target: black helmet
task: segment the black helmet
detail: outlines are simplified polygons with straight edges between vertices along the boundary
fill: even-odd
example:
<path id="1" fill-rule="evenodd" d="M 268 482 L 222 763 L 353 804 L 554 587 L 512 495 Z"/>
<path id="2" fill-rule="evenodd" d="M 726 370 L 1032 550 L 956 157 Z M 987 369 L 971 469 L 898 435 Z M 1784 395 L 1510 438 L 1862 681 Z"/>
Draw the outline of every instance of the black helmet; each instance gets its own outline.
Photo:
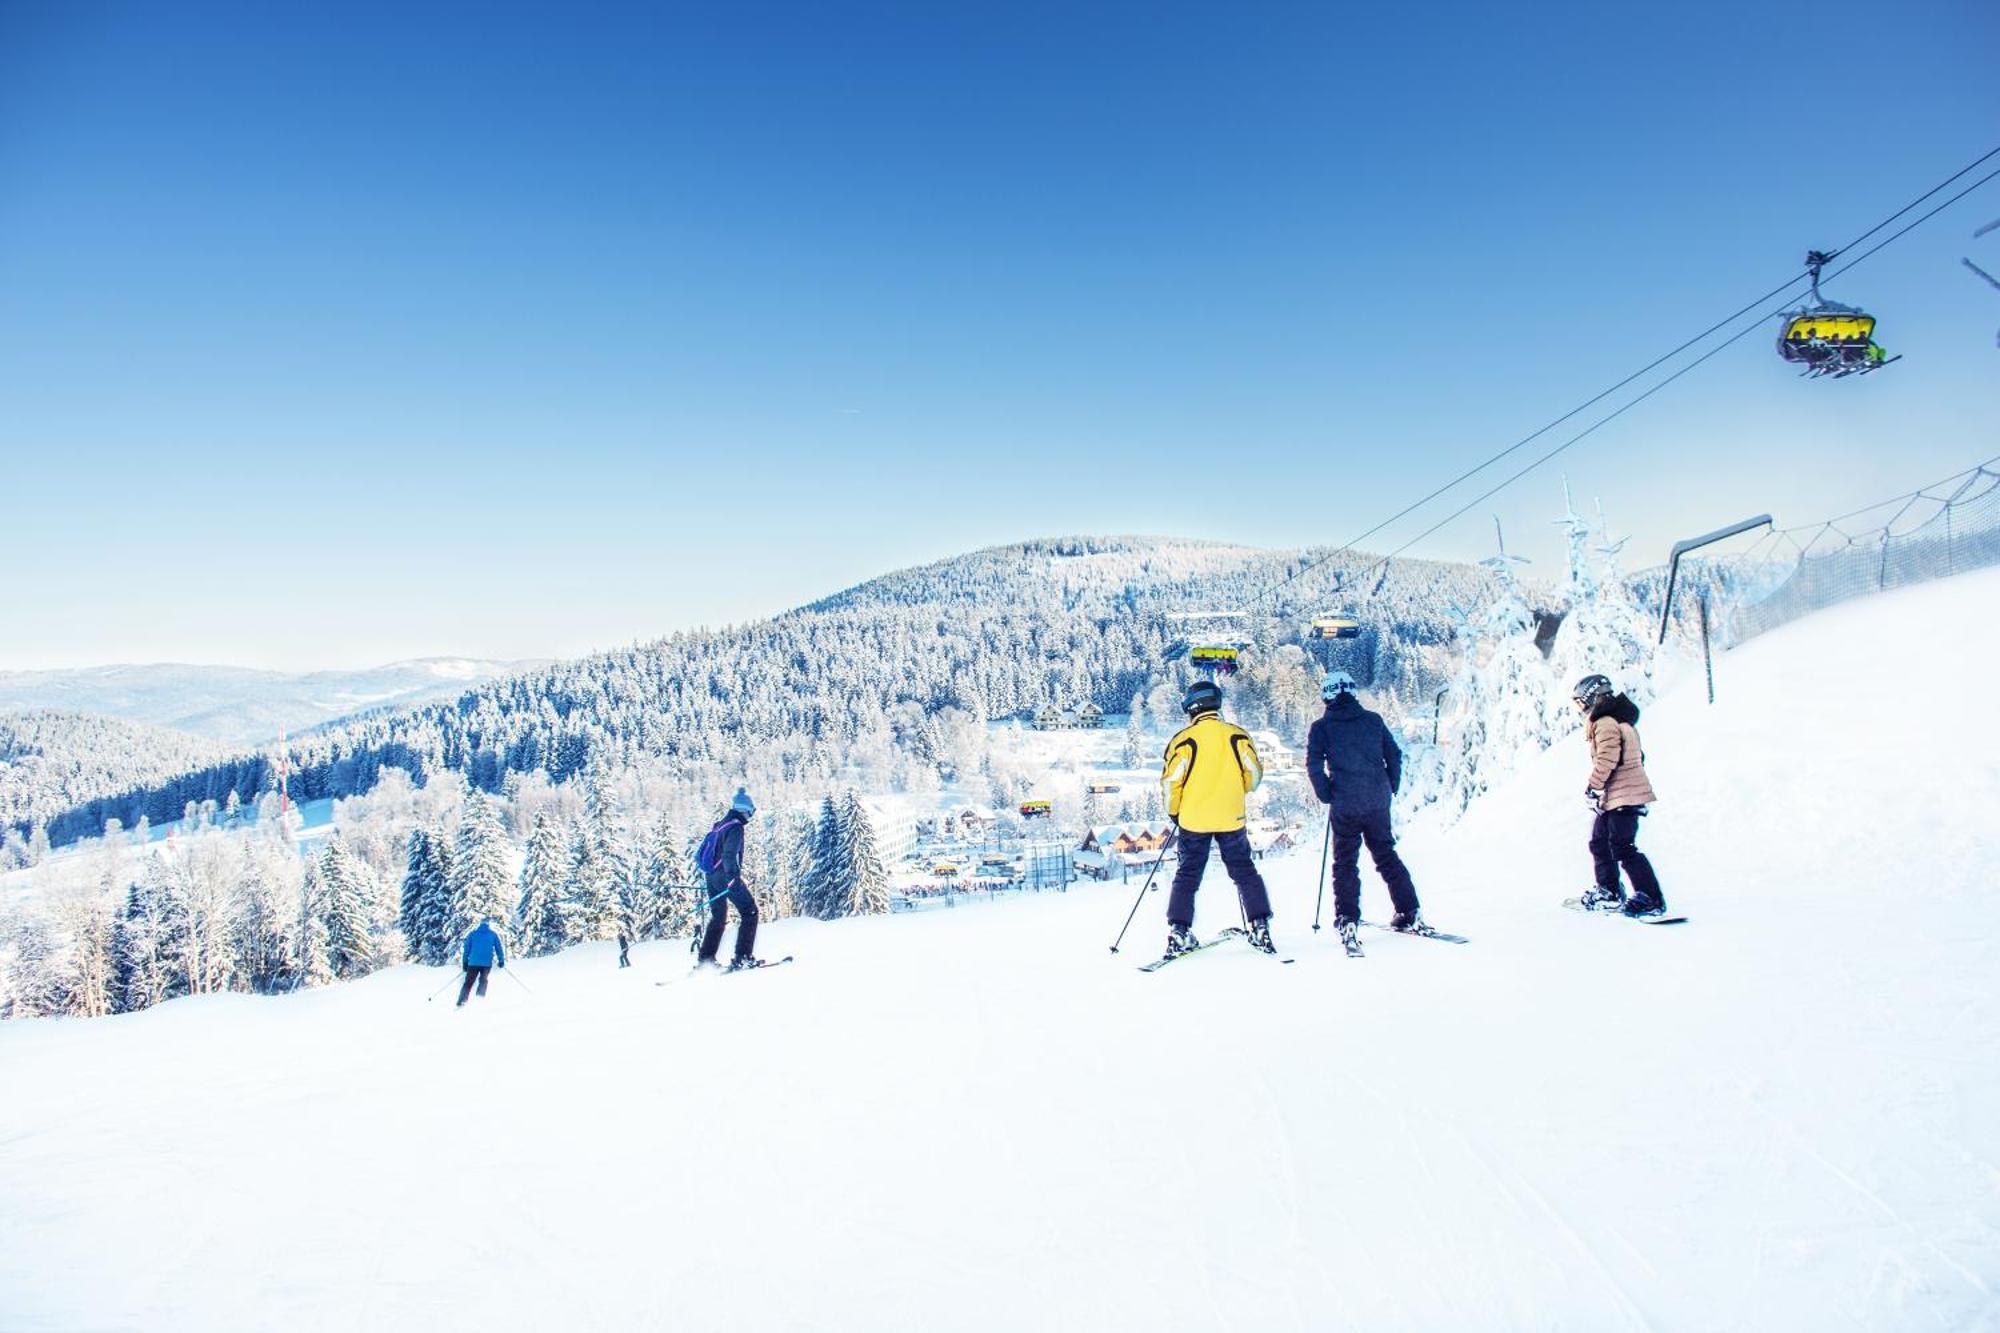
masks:
<path id="1" fill-rule="evenodd" d="M 1190 685 L 1183 695 L 1182 708 L 1191 717 L 1201 713 L 1219 711 L 1222 699 L 1222 690 L 1213 681 L 1201 680 Z"/>
<path id="2" fill-rule="evenodd" d="M 1586 710 L 1594 709 L 1598 702 L 1614 693 L 1614 687 L 1609 678 L 1601 674 L 1590 674 L 1579 680 L 1573 690 L 1573 699 Z"/>

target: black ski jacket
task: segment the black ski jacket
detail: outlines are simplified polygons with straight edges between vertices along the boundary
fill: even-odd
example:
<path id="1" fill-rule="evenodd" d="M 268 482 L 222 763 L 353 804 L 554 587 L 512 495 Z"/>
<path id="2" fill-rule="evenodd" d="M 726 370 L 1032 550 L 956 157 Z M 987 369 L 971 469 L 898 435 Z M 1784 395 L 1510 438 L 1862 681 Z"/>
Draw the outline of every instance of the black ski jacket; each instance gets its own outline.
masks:
<path id="1" fill-rule="evenodd" d="M 741 883 L 745 819 L 740 813 L 732 811 L 718 824 L 719 832 L 713 855 L 714 868 L 706 876 L 708 888 L 712 893 L 734 887 Z"/>
<path id="2" fill-rule="evenodd" d="M 1309 733 L 1307 759 L 1308 774 L 1319 800 L 1340 810 L 1358 812 L 1388 808 L 1392 795 L 1399 789 L 1402 754 L 1383 720 L 1364 707 L 1353 694 L 1343 692 L 1328 703 L 1323 717 L 1313 723 Z"/>

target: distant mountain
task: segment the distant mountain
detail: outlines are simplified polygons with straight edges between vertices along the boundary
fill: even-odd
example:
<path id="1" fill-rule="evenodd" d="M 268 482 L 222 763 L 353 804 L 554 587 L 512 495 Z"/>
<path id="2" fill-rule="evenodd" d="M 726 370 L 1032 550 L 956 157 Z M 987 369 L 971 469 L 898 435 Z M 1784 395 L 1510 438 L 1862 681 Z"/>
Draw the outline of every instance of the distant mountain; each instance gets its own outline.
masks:
<path id="1" fill-rule="evenodd" d="M 237 747 L 261 745 L 365 710 L 413 705 L 454 696 L 487 681 L 546 665 L 539 661 L 506 662 L 440 657 L 399 662 L 363 670 L 296 674 L 231 667 L 175 664 L 120 665 L 64 670 L 0 672 L 0 715 L 44 709 L 104 715 L 178 730 Z"/>
<path id="2" fill-rule="evenodd" d="M 298 801 L 365 793 L 388 766 L 418 777 L 453 770 L 488 792 L 531 773 L 560 783 L 589 768 L 649 770 L 700 809 L 747 782 L 763 801 L 815 800 L 835 783 L 883 789 L 935 782 L 987 762 L 963 737 L 991 720 L 1028 719 L 1044 706 L 1121 712 L 1139 695 L 1159 718 L 1176 716 L 1190 648 L 1204 639 L 1232 638 L 1246 647 L 1241 671 L 1229 680 L 1232 714 L 1243 722 L 1298 731 L 1319 708 L 1317 670 L 1334 660 L 1388 699 L 1428 704 L 1445 675 L 1454 624 L 1493 598 L 1493 575 L 1472 566 L 1396 560 L 1380 571 L 1364 553 L 1262 549 L 1150 537 L 1069 537 L 994 548 L 885 576 L 766 621 L 689 633 L 475 685 L 444 701 L 369 712 L 292 741 L 290 791 Z M 49 823 L 56 845 L 96 831 L 106 819 L 173 818 L 188 800 L 254 799 L 272 781 L 268 755 L 255 754 L 192 772 L 158 786 L 82 806 Z M 1360 634 L 1334 642 L 1308 642 L 1305 631 L 1315 615 L 1353 615 Z M 1214 610 L 1243 613 L 1224 623 L 1180 618 Z"/>

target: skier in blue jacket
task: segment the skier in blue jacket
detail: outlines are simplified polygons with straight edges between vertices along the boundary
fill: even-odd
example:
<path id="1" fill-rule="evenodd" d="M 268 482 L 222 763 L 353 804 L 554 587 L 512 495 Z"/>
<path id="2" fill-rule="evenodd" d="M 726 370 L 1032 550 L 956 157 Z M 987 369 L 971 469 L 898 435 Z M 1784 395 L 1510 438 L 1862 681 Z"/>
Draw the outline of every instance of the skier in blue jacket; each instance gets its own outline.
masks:
<path id="1" fill-rule="evenodd" d="M 1395 913 L 1391 924 L 1395 930 L 1428 933 L 1409 872 L 1395 849 L 1390 804 L 1400 785 L 1402 755 L 1382 718 L 1359 703 L 1352 676 L 1337 669 L 1325 675 L 1322 688 L 1327 710 L 1309 729 L 1307 763 L 1309 778 L 1319 799 L 1328 805 L 1332 831 L 1335 928 L 1351 950 L 1360 916 L 1359 852 L 1365 839 L 1377 871 L 1389 889 Z"/>
<path id="2" fill-rule="evenodd" d="M 461 1007 L 466 1003 L 476 984 L 478 994 L 482 997 L 486 994 L 488 977 L 493 966 L 505 967 L 504 949 L 500 936 L 494 928 L 490 917 L 483 917 L 480 923 L 466 938 L 462 952 L 464 976 L 457 1003 Z"/>
<path id="3" fill-rule="evenodd" d="M 710 918 L 700 942 L 696 967 L 715 964 L 730 905 L 736 906 L 739 921 L 731 970 L 758 965 L 752 953 L 759 919 L 757 906 L 742 877 L 745 826 L 755 812 L 754 803 L 743 788 L 738 789 L 725 816 L 712 827 L 703 844 L 702 859 L 709 899 Z"/>

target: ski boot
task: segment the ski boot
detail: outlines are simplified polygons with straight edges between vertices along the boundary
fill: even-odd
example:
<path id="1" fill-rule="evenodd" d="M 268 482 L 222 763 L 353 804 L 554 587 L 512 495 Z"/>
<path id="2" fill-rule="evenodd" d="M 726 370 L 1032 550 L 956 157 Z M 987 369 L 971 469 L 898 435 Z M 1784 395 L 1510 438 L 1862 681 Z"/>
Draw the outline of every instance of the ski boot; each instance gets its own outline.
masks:
<path id="1" fill-rule="evenodd" d="M 1335 929 L 1344 948 L 1348 955 L 1354 957 L 1362 957 L 1362 951 L 1358 936 L 1358 921 L 1351 919 L 1335 920 Z"/>
<path id="2" fill-rule="evenodd" d="M 747 955 L 734 957 L 728 966 L 724 970 L 728 972 L 733 972 L 741 970 L 749 970 L 764 965 L 761 961 L 753 957 Z"/>
<path id="3" fill-rule="evenodd" d="M 1663 899 L 1652 895 L 1635 894 L 1623 904 L 1623 914 L 1630 917 L 1655 917 L 1664 915 L 1666 910 Z"/>
<path id="4" fill-rule="evenodd" d="M 1402 933 L 1409 933 L 1424 936 L 1436 934 L 1435 930 L 1421 918 L 1420 912 L 1415 910 L 1408 912 L 1398 912 L 1392 918 L 1390 924 L 1392 930 Z"/>
<path id="5" fill-rule="evenodd" d="M 1609 890 L 1594 885 L 1581 896 L 1579 901 L 1582 908 L 1587 911 L 1620 911 L 1624 909 L 1625 899 L 1621 889 L 1615 888 Z"/>
<path id="6" fill-rule="evenodd" d="M 1198 942 L 1187 926 L 1171 925 L 1169 938 L 1163 956 L 1166 960 L 1176 958 L 1199 947 Z"/>
<path id="7" fill-rule="evenodd" d="M 1256 920 L 1249 923 L 1247 937 L 1252 946 L 1268 954 L 1275 954 L 1276 950 L 1270 934 L 1269 917 Z"/>

